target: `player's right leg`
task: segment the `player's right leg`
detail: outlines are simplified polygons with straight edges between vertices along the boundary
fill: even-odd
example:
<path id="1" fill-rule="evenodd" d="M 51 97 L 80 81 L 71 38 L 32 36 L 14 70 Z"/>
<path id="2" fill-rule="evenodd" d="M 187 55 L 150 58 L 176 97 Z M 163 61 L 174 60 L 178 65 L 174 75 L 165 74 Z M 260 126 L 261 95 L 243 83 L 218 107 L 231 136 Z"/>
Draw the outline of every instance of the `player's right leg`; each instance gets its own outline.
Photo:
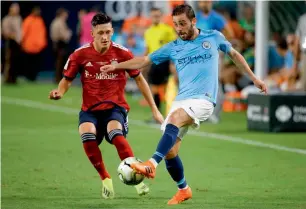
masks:
<path id="1" fill-rule="evenodd" d="M 126 119 L 121 113 L 116 110 L 118 109 L 114 109 L 107 120 L 110 120 L 107 124 L 107 134 L 106 139 L 107 141 L 115 146 L 121 161 L 129 157 L 134 157 L 133 151 L 126 138 L 125 138 L 127 133 L 128 125 Z M 141 183 L 135 186 L 135 188 L 139 196 L 145 195 L 149 193 L 149 187 L 145 184 L 142 181 Z"/>
<path id="2" fill-rule="evenodd" d="M 81 137 L 83 143 L 83 147 L 86 154 L 88 158 L 92 164 L 99 174 L 102 181 L 102 197 L 106 199 L 115 197 L 114 196 L 114 191 L 111 178 L 105 167 L 102 156 L 101 152 L 98 146 L 99 144 L 97 140 L 97 131 L 96 127 L 97 123 L 97 118 L 91 113 L 81 111 L 80 114 L 79 118 L 80 122 L 79 129 L 79 133 Z"/>

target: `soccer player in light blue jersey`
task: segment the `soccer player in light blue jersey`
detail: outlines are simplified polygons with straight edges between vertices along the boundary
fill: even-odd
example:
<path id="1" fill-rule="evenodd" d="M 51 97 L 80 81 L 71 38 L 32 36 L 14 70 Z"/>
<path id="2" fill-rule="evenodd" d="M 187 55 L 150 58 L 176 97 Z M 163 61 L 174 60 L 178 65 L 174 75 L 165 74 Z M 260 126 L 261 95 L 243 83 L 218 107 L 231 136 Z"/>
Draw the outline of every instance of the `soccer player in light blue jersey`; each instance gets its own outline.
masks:
<path id="1" fill-rule="evenodd" d="M 179 81 L 179 92 L 167 117 L 162 125 L 162 129 L 164 133 L 151 159 L 143 163 L 138 163 L 130 165 L 133 169 L 149 178 L 154 178 L 157 166 L 164 158 L 167 169 L 172 178 L 177 184 L 179 190 L 167 204 L 178 204 L 192 197 L 192 192 L 185 179 L 183 165 L 178 153 L 181 142 L 189 127 L 198 128 L 201 122 L 206 120 L 212 113 L 216 102 L 216 98 L 218 90 L 218 73 L 219 49 L 227 54 L 236 64 L 239 68 L 247 73 L 255 84 L 261 91 L 266 93 L 266 86 L 261 80 L 257 79 L 250 69 L 242 55 L 236 51 L 220 32 L 214 30 L 202 31 L 196 28 L 196 19 L 193 9 L 188 5 L 179 5 L 174 9 L 172 13 L 175 29 L 179 37 L 178 39 L 165 45 L 148 56 L 135 58 L 130 60 L 113 65 L 102 66 L 101 70 L 107 73 L 119 69 L 140 69 L 153 63 L 158 64 L 170 60 L 175 63 Z"/>

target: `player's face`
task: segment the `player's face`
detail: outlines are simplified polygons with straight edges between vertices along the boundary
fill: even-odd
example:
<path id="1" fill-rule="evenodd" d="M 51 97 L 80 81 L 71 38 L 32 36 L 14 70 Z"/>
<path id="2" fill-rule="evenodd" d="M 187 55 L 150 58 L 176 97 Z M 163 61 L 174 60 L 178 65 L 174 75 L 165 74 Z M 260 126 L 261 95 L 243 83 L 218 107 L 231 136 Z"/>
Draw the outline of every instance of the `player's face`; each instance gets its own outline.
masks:
<path id="1" fill-rule="evenodd" d="M 12 4 L 10 10 L 12 11 L 10 11 L 12 15 L 18 15 L 20 10 L 20 8 L 18 4 L 16 3 L 14 4 Z"/>
<path id="2" fill-rule="evenodd" d="M 200 1 L 198 2 L 198 6 L 202 12 L 205 12 L 203 13 L 207 14 L 211 11 L 212 7 L 212 2 L 211 0 L 208 0 L 204 1 Z"/>
<path id="3" fill-rule="evenodd" d="M 173 21 L 175 30 L 179 37 L 183 40 L 190 40 L 194 34 L 194 27 L 196 23 L 196 19 L 194 17 L 191 21 L 186 15 L 187 14 L 180 14 L 182 15 L 173 16 Z"/>
<path id="4" fill-rule="evenodd" d="M 157 10 L 155 11 L 151 11 L 150 16 L 153 24 L 159 24 L 161 21 L 162 15 L 161 11 Z"/>
<path id="5" fill-rule="evenodd" d="M 113 34 L 113 29 L 111 23 L 106 23 L 108 24 L 101 24 L 96 26 L 92 28 L 92 36 L 94 40 L 95 44 L 102 48 L 107 48 L 109 45 L 111 41 L 111 38 Z"/>

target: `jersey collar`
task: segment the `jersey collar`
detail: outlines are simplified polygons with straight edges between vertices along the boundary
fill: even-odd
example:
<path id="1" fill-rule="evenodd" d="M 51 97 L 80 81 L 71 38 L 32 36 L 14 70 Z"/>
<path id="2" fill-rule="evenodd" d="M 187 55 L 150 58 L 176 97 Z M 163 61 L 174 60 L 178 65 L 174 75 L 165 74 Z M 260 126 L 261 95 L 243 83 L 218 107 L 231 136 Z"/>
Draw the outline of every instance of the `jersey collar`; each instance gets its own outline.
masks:
<path id="1" fill-rule="evenodd" d="M 103 56 L 109 53 L 111 50 L 113 46 L 113 42 L 111 40 L 110 42 L 110 46 L 107 51 L 103 54 L 102 54 L 97 51 L 96 50 L 94 47 L 93 42 L 93 40 L 90 44 L 92 48 L 95 52 L 96 53 L 100 55 L 101 56 L 102 55 Z"/>

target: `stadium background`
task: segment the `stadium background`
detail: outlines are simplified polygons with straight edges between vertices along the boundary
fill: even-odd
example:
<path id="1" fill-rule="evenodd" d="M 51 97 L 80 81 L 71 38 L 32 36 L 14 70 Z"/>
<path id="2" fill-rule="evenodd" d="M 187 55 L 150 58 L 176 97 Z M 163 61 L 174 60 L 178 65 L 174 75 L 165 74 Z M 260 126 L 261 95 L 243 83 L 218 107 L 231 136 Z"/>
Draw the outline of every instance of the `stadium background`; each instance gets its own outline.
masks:
<path id="1" fill-rule="evenodd" d="M 50 2 L 52 1 L 46 2 L 35 1 L 33 2 L 25 1 L 23 2 L 18 2 L 21 8 L 20 13 L 23 18 L 30 14 L 31 10 L 34 6 L 40 6 L 42 11 L 42 16 L 45 22 L 47 29 L 49 29 L 51 23 L 55 16 L 56 10 L 61 7 L 68 9 L 70 14 L 66 24 L 73 30 L 73 35 L 69 46 L 73 49 L 79 46 L 76 34 L 78 19 L 77 12 L 82 9 L 90 10 L 94 6 L 98 6 L 102 12 L 105 12 L 106 4 L 104 1 L 99 2 L 93 1 L 86 2 L 80 1 L 76 4 L 72 1 Z M 278 32 L 286 34 L 295 31 L 298 18 L 304 12 L 305 6 L 303 1 L 295 1 L 291 2 L 281 1 L 283 2 L 272 1 L 270 4 L 270 12 L 269 25 L 272 32 Z M 140 8 L 143 8 L 142 13 L 147 16 L 149 15 L 149 8 L 153 6 L 160 7 L 164 8 L 165 12 L 170 11 L 170 7 L 167 2 L 159 1 L 155 2 L 147 1 L 140 2 L 134 1 L 129 2 L 127 1 L 122 1 L 125 8 L 125 12 L 121 12 L 116 11 L 117 3 L 116 1 L 109 1 L 108 4 L 114 9 L 113 12 L 108 12 L 110 15 L 115 14 L 119 17 L 113 19 L 117 20 L 112 22 L 117 32 L 126 17 L 133 16 L 135 13 L 135 9 L 131 9 L 138 4 Z M 226 9 L 229 12 L 235 14 L 238 18 L 243 16 L 243 6 L 244 2 L 234 1 L 215 1 L 214 6 L 216 8 Z M 48 36 L 48 46 L 44 53 L 45 53 L 43 65 L 42 69 L 45 71 L 53 71 L 52 46 L 50 36 Z M 1 4 L 2 7 L 1 12 L 1 19 L 7 14 L 11 2 L 7 1 L 3 1 Z M 255 2 L 246 2 L 254 7 Z M 191 1 L 187 3 L 195 4 L 196 1 Z M 2 38 L 2 51 L 3 49 L 3 40 Z M 119 10 L 123 11 L 123 9 Z"/>
<path id="2" fill-rule="evenodd" d="M 137 198 L 133 190 L 120 183 L 116 176 L 116 166 L 120 163 L 111 146 L 105 143 L 101 146 L 105 161 L 115 181 L 115 188 L 118 198 L 109 202 L 100 199 L 98 177 L 90 166 L 80 146 L 81 142 L 77 133 L 77 114 L 81 101 L 79 83 L 76 78 L 75 84 L 62 101 L 56 102 L 48 101 L 47 97 L 50 90 L 57 86 L 54 82 L 55 62 L 49 31 L 57 9 L 61 7 L 69 10 L 68 27 L 73 31 L 68 50 L 72 51 L 80 45 L 77 37 L 78 11 L 82 9 L 90 10 L 94 6 L 99 6 L 100 10 L 112 16 L 114 20 L 113 24 L 117 34 L 126 19 L 136 14 L 135 9 L 139 5 L 143 16 L 148 16 L 151 7 L 163 8 L 166 15 L 172 10 L 169 2 L 135 2 L 119 3 L 115 1 L 103 2 L 24 2 L 19 3 L 21 17 L 26 19 L 34 6 L 39 6 L 47 31 L 47 46 L 42 53 L 40 73 L 36 82 L 29 82 L 21 75 L 18 80 L 18 84 L 5 84 L 4 68 L 5 58 L 5 40 L 2 36 L 1 43 L 2 60 L 1 65 L 2 77 L 1 94 L 1 156 L 1 186 L 2 208 L 162 208 L 175 189 L 165 169 L 161 168 L 155 181 L 149 183 L 152 191 L 149 198 Z M 306 208 L 306 157 L 306 135 L 302 133 L 271 133 L 250 131 L 249 128 L 272 131 L 264 126 L 264 120 L 253 120 L 256 116 L 261 118 L 268 117 L 265 105 L 252 117 L 247 109 L 246 101 L 238 90 L 228 93 L 224 103 L 219 124 L 204 123 L 198 132 L 192 132 L 186 139 L 180 154 L 186 165 L 186 176 L 190 185 L 194 187 L 194 199 L 178 208 Z M 137 156 L 144 160 L 150 156 L 160 135 L 157 125 L 144 123 L 150 116 L 149 108 L 140 102 L 141 98 L 131 81 L 127 90 L 127 96 L 132 108 L 130 115 L 130 130 L 129 139 Z M 267 43 L 274 45 L 283 37 L 288 38 L 295 33 L 299 17 L 306 12 L 305 1 L 281 2 L 269 2 L 269 18 L 266 22 L 269 32 Z M 221 15 L 228 11 L 239 19 L 243 19 L 245 4 L 250 5 L 255 15 L 256 2 L 216 1 L 213 6 Z M 301 91 L 285 92 L 281 88 L 278 92 L 284 95 L 283 100 L 293 100 L 305 106 L 305 95 Z M 305 131 L 305 121 L 301 120 L 299 124 L 294 124 L 290 118 L 290 123 L 281 123 L 274 131 L 291 127 L 300 127 L 300 131 Z M 6 16 L 12 2 L 1 2 L 1 19 Z M 124 5 L 126 12 L 121 13 L 114 9 L 119 4 Z M 20 59 L 22 72 L 26 73 L 26 61 Z M 306 118 L 306 112 L 302 108 L 299 113 L 301 118 Z M 197 2 L 189 1 L 193 6 L 197 9 Z M 104 10 L 111 5 L 115 11 Z"/>

